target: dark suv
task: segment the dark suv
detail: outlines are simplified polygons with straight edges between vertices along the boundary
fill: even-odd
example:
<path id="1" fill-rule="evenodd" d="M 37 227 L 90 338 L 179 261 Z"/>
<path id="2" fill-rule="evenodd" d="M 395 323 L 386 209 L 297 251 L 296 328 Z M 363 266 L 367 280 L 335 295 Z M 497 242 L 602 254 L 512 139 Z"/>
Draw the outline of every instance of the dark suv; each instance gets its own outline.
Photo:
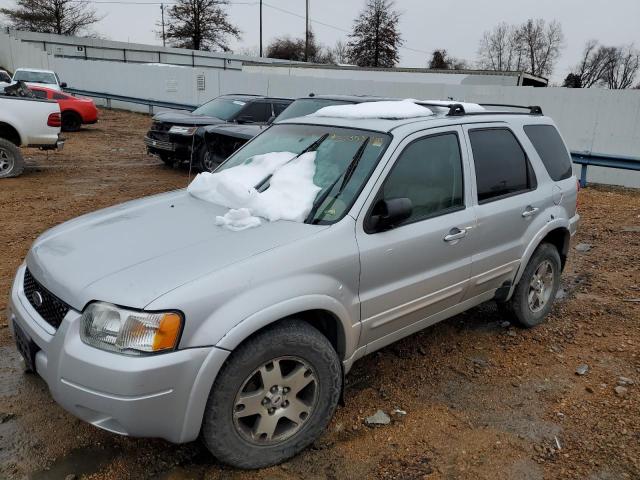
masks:
<path id="1" fill-rule="evenodd" d="M 144 139 L 148 153 L 159 156 L 163 162 L 169 165 L 185 162 L 191 162 L 196 169 L 211 169 L 211 161 L 208 157 L 208 150 L 204 146 L 205 127 L 227 123 L 242 124 L 265 124 L 280 114 L 291 103 L 293 99 L 279 98 L 271 98 L 263 96 L 236 94 L 220 96 L 202 105 L 192 112 L 188 113 L 162 112 L 154 116 L 152 125 Z"/>
<path id="2" fill-rule="evenodd" d="M 204 133 L 207 150 L 207 157 L 209 161 L 205 170 L 212 171 L 223 161 L 247 142 L 270 126 L 271 121 L 266 124 L 246 124 L 242 125 L 232 124 L 219 124 L 206 127 Z M 278 122 L 292 118 L 305 116 L 311 114 L 324 107 L 334 105 L 342 105 L 385 100 L 386 98 L 362 95 L 318 95 L 310 94 L 309 96 L 296 99 L 280 114 L 273 121 Z"/>

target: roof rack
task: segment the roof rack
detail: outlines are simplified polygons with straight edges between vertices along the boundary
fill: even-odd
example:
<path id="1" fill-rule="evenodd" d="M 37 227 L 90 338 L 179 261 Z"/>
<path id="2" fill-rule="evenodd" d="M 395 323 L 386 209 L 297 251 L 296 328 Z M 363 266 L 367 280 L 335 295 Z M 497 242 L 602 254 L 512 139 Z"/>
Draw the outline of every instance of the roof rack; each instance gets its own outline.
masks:
<path id="1" fill-rule="evenodd" d="M 448 104 L 446 103 L 438 103 L 417 101 L 416 104 L 427 107 L 448 108 L 449 110 L 447 116 L 481 115 L 494 115 L 498 114 L 523 115 L 543 115 L 543 112 L 540 106 L 526 106 L 506 104 L 488 104 L 490 103 L 477 104 L 483 107 L 494 107 L 520 109 L 528 110 L 528 112 L 497 111 L 467 112 L 462 104 L 453 102 Z"/>
<path id="2" fill-rule="evenodd" d="M 487 103 L 480 104 L 478 105 L 485 107 L 496 107 L 507 108 L 524 109 L 529 110 L 528 114 L 535 115 L 543 115 L 543 112 L 540 106 L 527 106 L 508 104 Z M 506 112 L 509 113 L 517 113 L 515 112 Z M 496 113 L 495 111 L 491 113 Z"/>

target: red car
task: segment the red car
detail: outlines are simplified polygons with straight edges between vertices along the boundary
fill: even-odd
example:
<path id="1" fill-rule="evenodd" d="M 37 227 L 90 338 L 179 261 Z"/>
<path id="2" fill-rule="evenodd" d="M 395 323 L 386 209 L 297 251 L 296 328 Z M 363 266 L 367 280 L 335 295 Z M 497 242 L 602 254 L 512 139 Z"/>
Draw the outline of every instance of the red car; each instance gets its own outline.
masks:
<path id="1" fill-rule="evenodd" d="M 97 122 L 98 118 L 98 111 L 93 100 L 88 98 L 80 97 L 75 97 L 59 91 L 39 86 L 30 86 L 29 88 L 37 98 L 56 100 L 59 105 L 62 116 L 62 131 L 78 131 L 83 124 L 92 124 Z"/>

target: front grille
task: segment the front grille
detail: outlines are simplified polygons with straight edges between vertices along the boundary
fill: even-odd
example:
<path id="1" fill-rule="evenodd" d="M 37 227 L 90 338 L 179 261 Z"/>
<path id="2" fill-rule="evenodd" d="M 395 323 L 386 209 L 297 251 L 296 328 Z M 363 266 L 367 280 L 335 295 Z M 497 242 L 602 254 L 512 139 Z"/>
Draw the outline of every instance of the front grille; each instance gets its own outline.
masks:
<path id="1" fill-rule="evenodd" d="M 175 146 L 172 142 L 157 140 L 152 138 L 144 137 L 144 142 L 146 146 L 151 147 L 158 149 L 171 151 L 175 151 Z"/>
<path id="2" fill-rule="evenodd" d="M 70 308 L 69 306 L 46 289 L 34 278 L 27 268 L 24 277 L 24 291 L 25 295 L 34 309 L 39 313 L 44 320 L 52 326 L 57 329 Z"/>

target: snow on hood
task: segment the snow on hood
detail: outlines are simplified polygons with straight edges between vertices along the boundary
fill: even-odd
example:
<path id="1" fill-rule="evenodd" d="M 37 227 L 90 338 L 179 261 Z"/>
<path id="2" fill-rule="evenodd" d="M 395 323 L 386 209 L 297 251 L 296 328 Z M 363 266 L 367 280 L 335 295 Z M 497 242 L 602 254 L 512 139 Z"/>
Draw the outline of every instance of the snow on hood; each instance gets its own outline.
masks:
<path id="1" fill-rule="evenodd" d="M 274 152 L 251 157 L 250 162 L 213 173 L 205 172 L 198 174 L 186 190 L 192 195 L 206 201 L 230 208 L 226 215 L 216 217 L 216 223 L 232 230 L 242 230 L 260 225 L 260 216 L 270 221 L 285 220 L 302 222 L 312 209 L 314 200 L 320 188 L 313 183 L 316 152 L 308 152 L 296 158 L 296 154 L 289 152 Z M 267 189 L 259 193 L 254 187 L 270 175 L 272 175 Z"/>
<path id="2" fill-rule="evenodd" d="M 360 119 L 376 118 L 381 119 L 401 119 L 431 116 L 433 113 L 430 109 L 416 104 L 414 100 L 408 99 L 398 101 L 388 101 L 366 102 L 355 104 L 326 106 L 308 116 Z"/>

